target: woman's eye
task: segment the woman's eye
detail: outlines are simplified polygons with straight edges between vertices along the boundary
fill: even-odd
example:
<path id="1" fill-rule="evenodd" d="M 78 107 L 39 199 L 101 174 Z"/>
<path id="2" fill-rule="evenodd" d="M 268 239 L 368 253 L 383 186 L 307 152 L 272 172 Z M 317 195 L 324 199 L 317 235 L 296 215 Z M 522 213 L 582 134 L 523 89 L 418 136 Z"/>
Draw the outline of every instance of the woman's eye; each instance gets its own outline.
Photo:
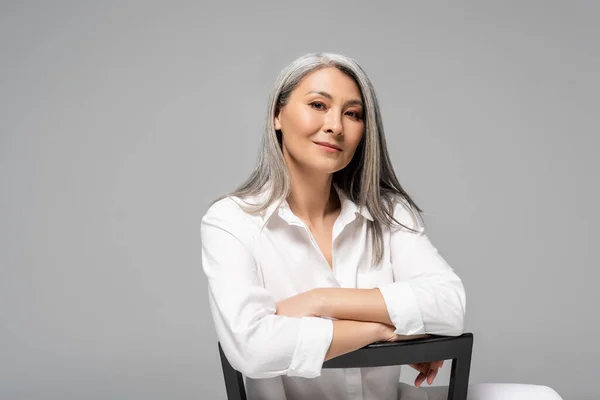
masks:
<path id="1" fill-rule="evenodd" d="M 310 102 L 311 108 L 312 107 L 318 110 L 324 110 L 326 106 L 321 102 L 316 101 L 311 103 Z M 355 119 L 359 120 L 362 118 L 362 114 L 360 112 L 354 111 L 349 111 L 349 113 L 353 119 Z"/>
<path id="2" fill-rule="evenodd" d="M 324 104 L 320 102 L 312 102 L 311 105 L 314 108 L 315 105 L 319 105 L 324 107 Z M 323 108 L 317 108 L 320 110 Z"/>

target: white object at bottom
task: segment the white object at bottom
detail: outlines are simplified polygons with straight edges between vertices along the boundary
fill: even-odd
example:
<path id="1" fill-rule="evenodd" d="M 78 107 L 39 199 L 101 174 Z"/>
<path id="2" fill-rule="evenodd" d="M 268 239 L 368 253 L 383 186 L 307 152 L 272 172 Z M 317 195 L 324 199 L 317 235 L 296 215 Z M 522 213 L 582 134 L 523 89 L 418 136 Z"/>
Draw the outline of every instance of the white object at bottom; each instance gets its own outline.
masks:
<path id="1" fill-rule="evenodd" d="M 563 400 L 561 396 L 553 389 L 547 386 L 541 385 L 506 383 L 482 383 L 478 384 L 470 384 L 468 392 L 467 400 Z M 398 391 L 398 400 L 446 400 L 447 396 L 448 386 L 422 386 L 418 388 L 401 382 L 399 382 Z"/>

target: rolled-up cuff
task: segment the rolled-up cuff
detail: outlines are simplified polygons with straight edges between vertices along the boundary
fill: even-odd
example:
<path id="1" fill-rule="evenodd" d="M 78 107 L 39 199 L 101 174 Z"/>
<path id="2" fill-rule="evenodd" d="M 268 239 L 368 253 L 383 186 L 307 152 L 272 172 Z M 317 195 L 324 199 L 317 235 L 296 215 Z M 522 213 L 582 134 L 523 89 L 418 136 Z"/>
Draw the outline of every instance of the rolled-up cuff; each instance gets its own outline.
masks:
<path id="1" fill-rule="evenodd" d="M 409 282 L 395 282 L 389 284 L 381 285 L 379 289 L 385 301 L 390 318 L 396 329 L 395 334 L 408 335 L 425 334 L 425 328 L 419 305 L 415 294 Z"/>
<path id="2" fill-rule="evenodd" d="M 314 378 L 320 376 L 324 360 L 333 338 L 333 321 L 327 319 L 316 317 L 303 317 L 300 327 L 299 339 L 295 348 L 290 367 L 287 374 L 289 376 L 296 376 L 308 378 Z"/>

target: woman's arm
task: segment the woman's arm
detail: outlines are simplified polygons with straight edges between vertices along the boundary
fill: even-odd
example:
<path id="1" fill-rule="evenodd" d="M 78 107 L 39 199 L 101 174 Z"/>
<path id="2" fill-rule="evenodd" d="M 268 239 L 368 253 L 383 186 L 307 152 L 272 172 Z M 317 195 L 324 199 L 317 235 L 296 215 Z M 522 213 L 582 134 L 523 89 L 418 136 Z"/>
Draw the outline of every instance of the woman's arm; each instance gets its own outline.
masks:
<path id="1" fill-rule="evenodd" d="M 251 250 L 252 237 L 243 212 L 228 198 L 212 205 L 201 221 L 202 266 L 208 281 L 210 307 L 218 339 L 231 365 L 243 374 L 252 378 L 266 378 L 283 375 L 311 378 L 320 375 L 323 362 L 330 346 L 334 335 L 333 321 L 318 317 L 294 318 L 275 314 L 276 306 L 274 299 L 261 283 Z"/>
<path id="2" fill-rule="evenodd" d="M 340 288 L 320 288 L 316 289 L 316 296 L 322 298 L 321 303 L 320 315 L 323 315 L 339 319 L 349 319 L 363 321 L 369 321 L 382 323 L 388 325 L 393 325 L 387 307 L 384 297 L 378 288 L 370 289 Z"/>
<path id="3" fill-rule="evenodd" d="M 425 234 L 416 234 L 404 229 L 397 229 L 390 234 L 390 248 L 394 282 L 372 289 L 336 288 L 317 288 L 306 295 L 316 299 L 306 304 L 312 304 L 311 315 L 320 315 L 340 319 L 378 322 L 394 326 L 398 335 L 434 334 L 452 336 L 457 336 L 463 333 L 466 304 L 465 290 L 461 281 L 454 271 L 441 256 Z M 400 204 L 396 206 L 395 219 L 406 222 L 409 218 L 407 210 Z"/>
<path id="4" fill-rule="evenodd" d="M 381 324 L 369 322 L 345 320 L 333 321 L 333 339 L 324 359 L 327 360 L 357 350 L 376 341 L 385 340 L 382 335 Z"/>
<path id="5" fill-rule="evenodd" d="M 277 314 L 296 317 L 309 316 L 324 316 L 342 320 L 350 320 L 370 322 L 377 322 L 389 325 L 393 325 L 389 315 L 385 301 L 379 289 L 333 288 L 316 288 L 281 301 L 277 303 Z"/>
<path id="6" fill-rule="evenodd" d="M 390 234 L 390 253 L 394 279 L 393 283 L 379 286 L 379 290 L 383 296 L 396 333 L 409 335 L 425 333 L 446 336 L 458 336 L 463 333 L 466 308 L 466 294 L 461 280 L 424 233 L 414 233 L 404 228 L 394 228 Z M 399 202 L 395 206 L 394 215 L 396 219 L 417 230 L 423 227 L 414 224 L 408 207 Z"/>
<path id="7" fill-rule="evenodd" d="M 333 322 L 334 326 L 334 333 L 332 343 L 326 355 L 325 360 L 327 360 L 359 349 L 374 342 L 383 341 L 389 341 L 387 342 L 397 341 L 412 340 L 429 336 L 425 334 L 421 335 L 401 335 L 395 334 L 393 326 L 375 322 L 368 322 L 349 320 L 337 320 Z"/>

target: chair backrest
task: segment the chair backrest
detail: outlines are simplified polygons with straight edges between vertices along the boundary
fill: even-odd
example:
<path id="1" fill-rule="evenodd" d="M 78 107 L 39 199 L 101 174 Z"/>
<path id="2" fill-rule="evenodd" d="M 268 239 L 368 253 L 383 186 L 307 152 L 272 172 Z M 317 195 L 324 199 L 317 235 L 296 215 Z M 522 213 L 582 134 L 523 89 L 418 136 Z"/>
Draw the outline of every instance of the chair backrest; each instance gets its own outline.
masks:
<path id="1" fill-rule="evenodd" d="M 447 400 L 466 400 L 467 398 L 473 342 L 473 333 L 464 333 L 459 336 L 443 336 L 431 335 L 430 337 L 396 342 L 376 342 L 360 349 L 329 360 L 323 363 L 323 368 L 354 368 L 402 365 L 452 359 L 451 372 Z M 242 374 L 234 369 L 228 361 L 219 342 L 218 347 L 222 365 L 227 395 L 228 400 L 247 400 Z"/>

